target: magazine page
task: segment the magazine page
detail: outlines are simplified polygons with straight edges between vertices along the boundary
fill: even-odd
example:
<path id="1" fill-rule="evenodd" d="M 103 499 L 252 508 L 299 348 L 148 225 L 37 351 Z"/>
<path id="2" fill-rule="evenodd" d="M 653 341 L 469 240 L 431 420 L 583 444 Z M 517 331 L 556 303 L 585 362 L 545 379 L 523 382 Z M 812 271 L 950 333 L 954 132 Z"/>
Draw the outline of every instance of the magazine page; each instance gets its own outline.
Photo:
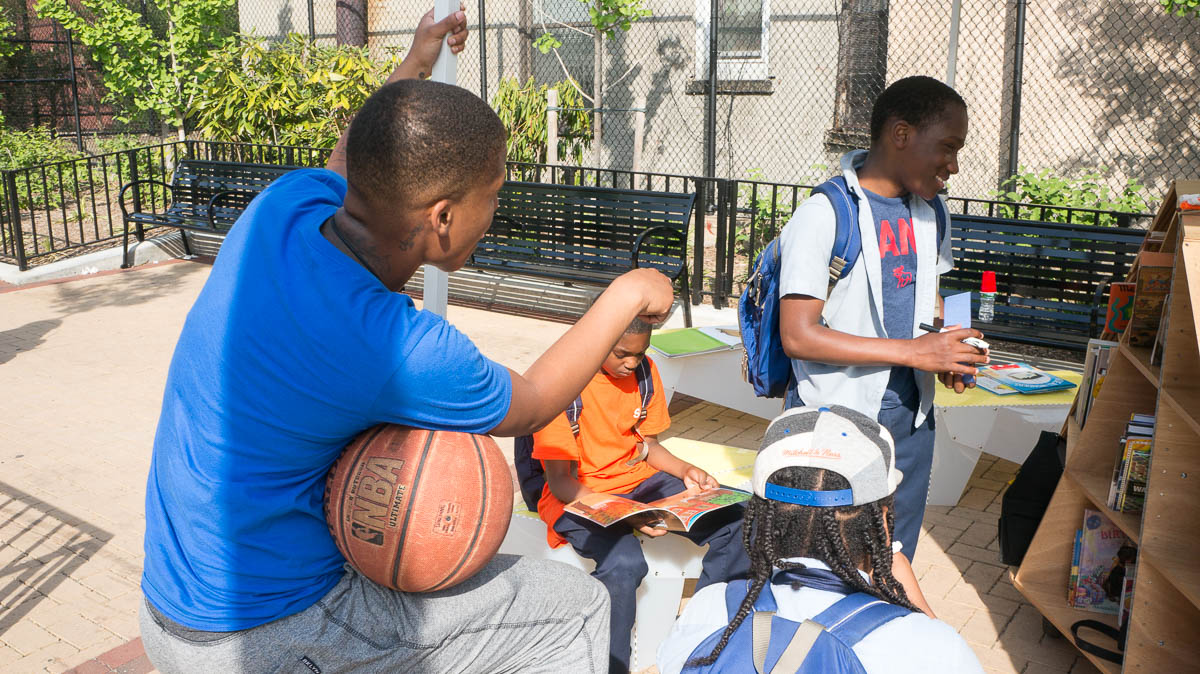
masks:
<path id="1" fill-rule="evenodd" d="M 686 491 L 654 502 L 649 506 L 665 511 L 673 517 L 664 517 L 667 530 L 688 531 L 700 517 L 709 512 L 748 500 L 750 496 L 748 492 L 722 487 L 695 492 Z"/>
<path id="2" fill-rule="evenodd" d="M 591 493 L 565 505 L 564 510 L 594 522 L 602 526 L 607 526 L 639 513 L 650 511 L 655 509 L 654 505 L 644 504 L 621 496 L 599 493 Z"/>
<path id="3" fill-rule="evenodd" d="M 993 378 L 1006 386 L 1014 389 L 1023 394 L 1055 391 L 1076 387 L 1074 383 L 1043 371 L 1024 363 L 1013 363 L 987 366 L 979 368 L 980 373 Z"/>

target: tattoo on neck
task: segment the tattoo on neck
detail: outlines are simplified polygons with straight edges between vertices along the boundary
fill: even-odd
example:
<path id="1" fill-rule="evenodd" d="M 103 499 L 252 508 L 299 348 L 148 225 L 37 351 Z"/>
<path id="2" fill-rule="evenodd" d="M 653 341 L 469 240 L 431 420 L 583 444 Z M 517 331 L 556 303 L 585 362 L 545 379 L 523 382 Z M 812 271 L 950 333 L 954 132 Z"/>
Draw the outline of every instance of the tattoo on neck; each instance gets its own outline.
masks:
<path id="1" fill-rule="evenodd" d="M 424 229 L 425 223 L 421 222 L 412 228 L 404 239 L 398 241 L 399 248 L 406 251 L 412 248 L 415 242 L 417 235 Z"/>

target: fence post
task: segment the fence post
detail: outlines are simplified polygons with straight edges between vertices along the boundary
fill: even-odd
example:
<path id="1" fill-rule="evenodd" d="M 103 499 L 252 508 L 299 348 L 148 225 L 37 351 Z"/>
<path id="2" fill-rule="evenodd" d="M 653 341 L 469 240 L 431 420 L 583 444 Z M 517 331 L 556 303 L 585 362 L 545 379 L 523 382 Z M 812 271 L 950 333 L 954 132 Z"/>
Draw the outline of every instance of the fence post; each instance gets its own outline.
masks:
<path id="1" fill-rule="evenodd" d="M 718 0 L 710 0 L 710 12 L 708 38 L 708 62 L 707 81 L 708 87 L 704 117 L 704 168 L 705 176 L 709 178 L 716 178 L 716 99 L 718 83 L 718 51 L 717 44 L 719 24 Z M 713 187 L 714 183 L 709 183 L 708 187 Z M 719 196 L 713 196 L 719 200 Z"/>
<path id="2" fill-rule="evenodd" d="M 315 29 L 314 6 L 314 0 L 308 0 L 307 5 L 307 9 L 308 29 L 310 41 L 315 39 Z"/>
<path id="3" fill-rule="evenodd" d="M 704 254 L 704 239 L 706 216 L 708 209 L 708 201 L 709 187 L 701 180 L 694 179 L 697 197 L 694 212 L 694 225 L 692 251 L 693 255 L 693 262 L 691 266 L 692 280 L 690 291 L 692 296 L 690 300 L 693 305 L 701 304 L 703 286 Z"/>
<path id="4" fill-rule="evenodd" d="M 485 0 L 479 0 L 478 5 L 478 35 L 480 55 L 480 97 L 486 102 L 488 102 L 487 89 L 487 42 L 486 35 L 487 27 L 485 10 L 486 6 Z"/>
<path id="5" fill-rule="evenodd" d="M 716 181 L 717 219 L 716 241 L 715 243 L 716 253 L 713 294 L 713 306 L 717 309 L 725 309 L 728 292 L 726 286 L 726 273 L 727 263 L 726 258 L 728 254 L 726 241 L 729 237 L 726 220 L 728 215 L 727 200 L 727 181 L 721 179 Z"/>
<path id="6" fill-rule="evenodd" d="M 11 231 L 14 243 L 15 255 L 19 271 L 26 271 L 28 266 L 25 253 L 20 214 L 20 207 L 16 182 L 16 172 L 12 170 L 5 170 L 4 175 L 4 184 L 6 193 L 6 204 L 9 210 Z"/>
<path id="7" fill-rule="evenodd" d="M 547 147 L 547 163 L 553 166 L 559 164 L 558 155 L 558 91 L 554 88 L 547 88 L 547 132 L 548 136 Z"/>
<path id="8" fill-rule="evenodd" d="M 73 48 L 73 35 L 71 30 L 66 30 L 67 46 L 68 58 L 70 63 L 69 68 L 71 83 L 73 110 L 78 149 L 83 152 L 83 145 L 79 105 L 79 98 L 77 82 L 77 73 L 75 61 L 75 56 Z"/>
<path id="9" fill-rule="evenodd" d="M 130 168 L 130 183 L 135 182 L 139 179 L 136 153 L 136 149 L 129 149 L 126 153 Z M 142 212 L 142 206 L 140 185 L 132 190 L 133 200 L 133 212 Z M 144 241 L 144 228 L 141 222 L 136 224 L 136 237 L 138 242 Z M 129 223 L 125 222 L 123 226 L 127 227 Z"/>
<path id="10" fill-rule="evenodd" d="M 634 127 L 633 156 L 633 162 L 632 171 L 636 173 L 641 170 L 641 163 L 643 151 L 645 118 L 645 109 L 646 103 L 644 97 L 640 97 L 635 104 Z"/>

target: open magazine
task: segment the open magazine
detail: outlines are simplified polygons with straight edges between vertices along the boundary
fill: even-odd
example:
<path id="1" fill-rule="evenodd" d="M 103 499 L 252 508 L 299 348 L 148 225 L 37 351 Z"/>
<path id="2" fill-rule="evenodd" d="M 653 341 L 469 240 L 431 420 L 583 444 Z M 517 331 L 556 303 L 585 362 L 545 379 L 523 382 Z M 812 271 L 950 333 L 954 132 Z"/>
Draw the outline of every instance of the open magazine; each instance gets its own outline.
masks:
<path id="1" fill-rule="evenodd" d="M 1041 393 L 1074 388 L 1075 384 L 1067 380 L 1023 363 L 1011 363 L 978 367 L 977 385 L 1002 396 L 1014 391 L 1023 394 Z"/>
<path id="2" fill-rule="evenodd" d="M 750 499 L 750 494 L 743 491 L 721 487 L 697 492 L 686 491 L 649 503 L 641 503 L 622 496 L 594 493 L 575 500 L 565 506 L 565 511 L 585 518 L 602 526 L 608 526 L 636 514 L 652 512 L 662 518 L 666 529 L 673 531 L 689 531 L 704 514 Z"/>

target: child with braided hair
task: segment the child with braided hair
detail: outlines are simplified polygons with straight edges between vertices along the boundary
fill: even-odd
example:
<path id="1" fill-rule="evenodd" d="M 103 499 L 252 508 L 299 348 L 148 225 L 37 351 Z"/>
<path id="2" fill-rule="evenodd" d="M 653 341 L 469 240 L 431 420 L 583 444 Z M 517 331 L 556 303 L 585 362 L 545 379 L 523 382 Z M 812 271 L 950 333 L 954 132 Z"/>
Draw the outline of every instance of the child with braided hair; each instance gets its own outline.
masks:
<path id="1" fill-rule="evenodd" d="M 909 673 L 924 674 L 931 672 L 982 673 L 982 668 L 972 650 L 951 626 L 925 614 L 893 572 L 893 494 L 903 475 L 895 466 L 894 447 L 889 432 L 873 419 L 843 406 L 793 408 L 771 422 L 753 471 L 753 497 L 747 505 L 742 538 L 752 564 L 748 580 L 707 586 L 694 595 L 657 653 L 660 673 L 733 671 Z"/>

